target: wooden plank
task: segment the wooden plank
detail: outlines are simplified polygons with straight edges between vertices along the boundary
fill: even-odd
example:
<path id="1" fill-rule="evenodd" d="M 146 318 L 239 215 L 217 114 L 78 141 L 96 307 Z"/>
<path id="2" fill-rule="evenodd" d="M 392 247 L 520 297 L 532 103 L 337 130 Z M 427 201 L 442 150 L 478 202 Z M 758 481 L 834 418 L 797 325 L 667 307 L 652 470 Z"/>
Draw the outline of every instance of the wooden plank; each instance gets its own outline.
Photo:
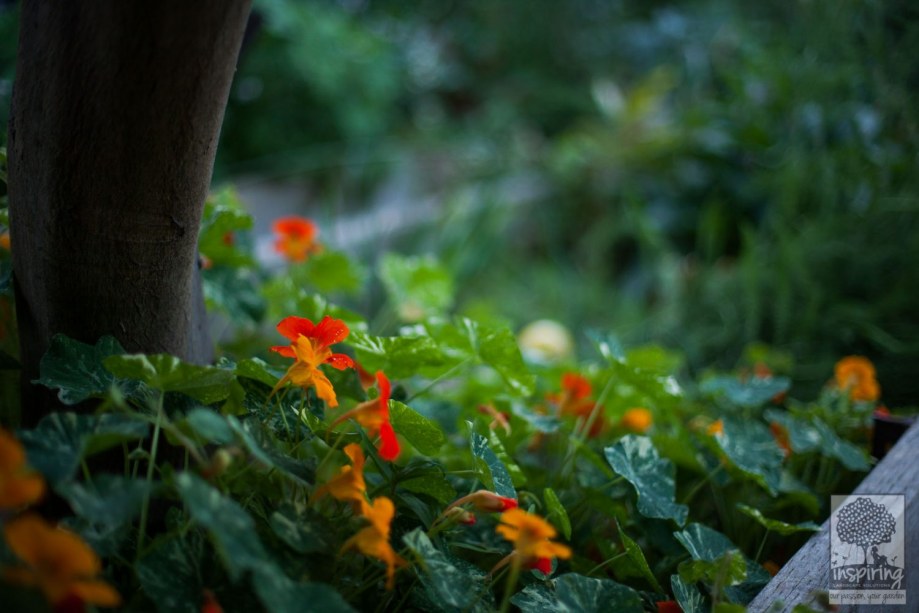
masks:
<path id="1" fill-rule="evenodd" d="M 840 611 L 875 613 L 882 610 L 903 611 L 919 611 L 919 554 L 919 503 L 919 422 L 910 427 L 900 440 L 856 489 L 853 493 L 870 494 L 903 494 L 905 498 L 905 511 L 904 530 L 906 534 L 904 567 L 906 572 L 905 586 L 907 606 L 840 606 Z M 768 611 L 774 613 L 791 611 L 796 604 L 803 603 L 820 610 L 820 592 L 825 599 L 828 588 L 830 573 L 830 546 L 829 519 L 817 534 L 806 543 L 749 605 L 748 610 L 753 613 Z M 783 602 L 781 607 L 772 608 L 777 601 Z"/>

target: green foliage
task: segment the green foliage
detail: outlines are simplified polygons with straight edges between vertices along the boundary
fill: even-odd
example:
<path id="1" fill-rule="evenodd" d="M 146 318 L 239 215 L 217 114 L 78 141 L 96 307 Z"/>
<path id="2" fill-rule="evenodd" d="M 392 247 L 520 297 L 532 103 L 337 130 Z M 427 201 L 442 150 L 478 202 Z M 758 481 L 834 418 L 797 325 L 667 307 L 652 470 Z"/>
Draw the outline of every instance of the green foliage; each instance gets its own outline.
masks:
<path id="1" fill-rule="evenodd" d="M 679 525 L 684 525 L 689 511 L 687 507 L 674 501 L 675 487 L 674 468 L 670 461 L 660 457 L 650 438 L 631 435 L 626 435 L 613 446 L 605 448 L 604 452 L 607 460 L 616 472 L 632 484 L 637 494 L 637 508 L 645 517 L 672 519 Z"/>

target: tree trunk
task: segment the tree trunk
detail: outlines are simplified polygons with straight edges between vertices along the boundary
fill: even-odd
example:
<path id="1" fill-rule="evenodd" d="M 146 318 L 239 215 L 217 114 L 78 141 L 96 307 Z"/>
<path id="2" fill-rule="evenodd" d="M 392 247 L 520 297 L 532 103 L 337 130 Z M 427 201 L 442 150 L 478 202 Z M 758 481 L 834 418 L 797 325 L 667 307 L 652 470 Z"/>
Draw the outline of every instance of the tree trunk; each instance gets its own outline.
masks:
<path id="1" fill-rule="evenodd" d="M 138 1 L 108 0 L 60 3 L 24 0 L 21 9 L 20 39 L 9 129 L 8 174 L 14 273 L 23 371 L 23 425 L 31 425 L 54 408 L 49 396 L 29 382 L 38 376 L 38 364 L 53 335 L 60 332 L 89 344 L 110 333 L 130 351 L 167 352 L 200 364 L 211 359 L 212 349 L 205 323 L 197 259 L 197 234 L 212 172 L 219 132 L 251 0 Z"/>

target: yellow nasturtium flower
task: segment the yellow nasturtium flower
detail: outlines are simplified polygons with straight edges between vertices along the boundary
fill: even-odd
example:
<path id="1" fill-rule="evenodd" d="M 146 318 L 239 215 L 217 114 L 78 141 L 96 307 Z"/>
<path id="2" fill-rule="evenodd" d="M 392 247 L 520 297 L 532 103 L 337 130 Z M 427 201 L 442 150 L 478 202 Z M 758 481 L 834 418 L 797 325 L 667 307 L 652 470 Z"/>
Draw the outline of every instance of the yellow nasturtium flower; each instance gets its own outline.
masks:
<path id="1" fill-rule="evenodd" d="M 876 401 L 880 396 L 880 388 L 876 378 L 875 368 L 869 360 L 860 356 L 847 356 L 836 363 L 834 370 L 836 386 L 840 389 L 848 392 L 849 397 L 854 401 Z"/>
<path id="2" fill-rule="evenodd" d="M 514 508 L 504 512 L 500 517 L 501 522 L 496 528 L 496 532 L 514 544 L 515 554 L 523 565 L 539 568 L 546 575 L 553 558 L 566 559 L 570 558 L 572 554 L 571 549 L 565 545 L 550 541 L 557 533 L 553 526 L 537 515 L 528 513 L 520 508 Z"/>
<path id="3" fill-rule="evenodd" d="M 356 548 L 366 556 L 375 558 L 385 563 L 387 567 L 387 578 L 386 589 L 393 589 L 395 568 L 409 564 L 395 552 L 389 542 L 391 522 L 395 513 L 393 502 L 388 498 L 382 496 L 374 499 L 372 506 L 368 505 L 365 509 L 365 516 L 371 524 L 363 528 L 343 545 L 341 552 Z"/>
<path id="4" fill-rule="evenodd" d="M 646 432 L 653 425 L 653 418 L 651 413 L 648 409 L 641 407 L 635 407 L 626 411 L 621 420 L 622 427 L 633 432 L 642 433 Z"/>
<path id="5" fill-rule="evenodd" d="M 0 429 L 0 509 L 14 509 L 34 502 L 41 498 L 45 490 L 45 484 L 43 479 L 40 475 L 29 470 L 26 464 L 26 455 L 21 443 L 17 440 L 7 431 Z"/>
<path id="6" fill-rule="evenodd" d="M 364 514 L 365 510 L 368 505 L 366 498 L 366 486 L 363 473 L 365 457 L 359 444 L 352 443 L 344 447 L 343 451 L 351 459 L 351 464 L 342 466 L 338 474 L 330 479 L 327 483 L 317 489 L 311 500 L 317 500 L 327 494 L 338 500 L 352 503 L 356 513 Z"/>
<path id="7" fill-rule="evenodd" d="M 57 605 L 69 599 L 76 599 L 82 602 L 105 607 L 113 607 L 121 605 L 121 597 L 115 589 L 98 577 L 101 571 L 101 562 L 92 549 L 75 534 L 53 526 L 37 515 L 28 514 L 8 522 L 4 527 L 4 533 L 10 549 L 26 566 L 3 569 L 6 579 L 17 583 L 39 587 L 52 605 Z"/>

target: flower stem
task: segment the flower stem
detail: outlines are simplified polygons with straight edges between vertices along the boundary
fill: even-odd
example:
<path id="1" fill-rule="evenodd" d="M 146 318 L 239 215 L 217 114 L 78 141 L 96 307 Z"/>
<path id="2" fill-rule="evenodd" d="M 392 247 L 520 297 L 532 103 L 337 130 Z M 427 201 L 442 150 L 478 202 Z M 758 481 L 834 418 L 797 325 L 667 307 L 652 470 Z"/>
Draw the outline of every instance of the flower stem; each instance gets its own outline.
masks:
<path id="1" fill-rule="evenodd" d="M 163 392 L 158 395 L 156 406 L 156 420 L 153 434 L 146 478 L 148 485 L 151 484 L 156 464 L 156 460 L 161 424 L 163 417 Z M 151 486 L 145 494 L 142 507 L 137 539 L 137 545 L 135 559 L 139 559 L 144 542 L 150 502 L 150 498 Z"/>
<path id="2" fill-rule="evenodd" d="M 515 556 L 511 563 L 510 570 L 506 581 L 504 594 L 500 608 L 498 613 L 508 613 L 511 598 L 519 578 L 521 566 L 520 558 L 519 556 Z"/>

